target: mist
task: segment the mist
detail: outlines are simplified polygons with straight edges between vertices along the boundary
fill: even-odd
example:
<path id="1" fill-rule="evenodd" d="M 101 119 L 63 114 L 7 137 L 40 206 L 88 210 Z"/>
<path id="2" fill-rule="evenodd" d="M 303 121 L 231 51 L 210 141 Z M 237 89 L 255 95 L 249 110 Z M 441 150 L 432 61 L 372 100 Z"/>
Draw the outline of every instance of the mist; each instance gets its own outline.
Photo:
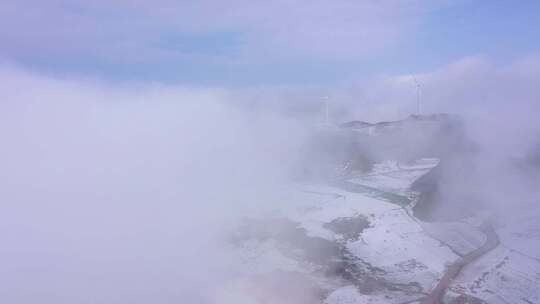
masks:
<path id="1" fill-rule="evenodd" d="M 264 214 L 287 202 L 283 197 L 283 189 L 292 186 L 298 177 L 299 164 L 316 171 L 317 167 L 334 166 L 349 156 L 340 142 L 340 129 L 327 133 L 328 143 L 312 135 L 324 120 L 321 95 L 328 94 L 332 100 L 330 117 L 333 124 L 356 120 L 374 122 L 406 119 L 417 104 L 410 77 L 417 77 L 423 84 L 423 113 L 453 112 L 463 127 L 447 139 L 440 130 L 429 130 L 419 124 L 385 139 L 369 142 L 358 152 L 378 163 L 392 159 L 406 163 L 415 158 L 440 157 L 444 169 L 438 178 L 440 189 L 431 215 L 438 221 L 461 219 L 475 213 L 488 214 L 500 228 L 537 211 L 539 171 L 530 159 L 538 155 L 539 130 L 536 121 L 538 90 L 535 85 L 536 75 L 530 65 L 538 60 L 534 56 L 503 67 L 478 59 L 465 59 L 430 73 L 389 77 L 347 87 L 313 88 L 272 88 L 232 89 L 130 82 L 113 84 L 90 79 L 65 78 L 42 74 L 12 66 L 3 66 L 0 71 L 3 98 L 0 102 L 0 135 L 2 142 L 0 153 L 0 231 L 2 270 L 0 277 L 0 298 L 10 303 L 125 303 L 260 303 L 321 303 L 321 290 L 299 274 L 274 272 L 266 276 L 253 276 L 243 272 L 230 242 L 231 234 L 245 217 Z M 317 177 L 317 182 L 328 182 L 336 178 L 325 167 Z"/>
<path id="2" fill-rule="evenodd" d="M 150 303 L 224 303 L 216 294 L 220 287 L 235 277 L 234 261 L 227 252 L 227 232 L 238 218 L 272 205 L 276 192 L 289 178 L 289 168 L 305 131 L 297 121 L 243 107 L 229 100 L 224 89 L 173 87 L 158 85 L 126 85 L 113 88 L 96 82 L 47 77 L 15 68 L 3 68 L 0 72 L 3 96 L 0 106 L 0 135 L 2 139 L 0 184 L 0 230 L 2 270 L 0 277 L 0 299 L 13 303 Z"/>
<path id="3" fill-rule="evenodd" d="M 366 0 L 182 1 L 160 0 L 68 1 L 2 0 L 0 8 L 0 303 L 59 303 L 336 304 L 540 303 L 540 125 L 537 120 L 540 112 L 540 2 L 441 0 Z"/>
<path id="4" fill-rule="evenodd" d="M 421 94 L 422 112 L 427 113 L 441 112 L 458 114 L 463 122 L 462 138 L 468 141 L 469 156 L 467 160 L 455 165 L 455 170 L 447 169 L 445 180 L 448 188 L 448 197 L 441 205 L 442 213 L 458 212 L 468 207 L 473 201 L 481 202 L 477 208 L 486 212 L 493 212 L 499 220 L 507 222 L 538 209 L 538 200 L 539 194 L 536 185 L 538 181 L 538 166 L 527 160 L 533 155 L 537 155 L 540 132 L 536 117 L 540 110 L 540 92 L 537 87 L 539 58 L 537 54 L 529 54 L 505 64 L 496 63 L 486 57 L 478 56 L 463 58 L 431 72 L 401 76 L 386 80 L 382 86 L 390 89 L 380 94 L 378 98 L 391 96 L 388 100 L 394 100 L 403 97 L 407 102 L 395 103 L 396 112 L 411 110 L 416 104 L 416 97 L 413 93 L 411 80 L 414 76 L 422 83 Z M 460 154 L 459 146 L 447 146 L 448 153 L 455 156 Z M 388 112 L 390 103 L 381 102 L 382 112 Z"/>

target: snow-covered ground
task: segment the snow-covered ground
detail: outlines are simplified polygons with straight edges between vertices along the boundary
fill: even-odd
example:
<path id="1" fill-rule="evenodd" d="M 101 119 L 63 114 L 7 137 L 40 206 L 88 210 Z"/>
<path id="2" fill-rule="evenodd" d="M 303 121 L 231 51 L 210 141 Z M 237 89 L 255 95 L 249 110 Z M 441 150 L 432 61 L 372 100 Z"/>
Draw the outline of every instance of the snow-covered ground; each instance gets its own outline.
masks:
<path id="1" fill-rule="evenodd" d="M 388 161 L 377 164 L 376 163 L 371 173 L 356 176 L 348 180 L 354 183 L 379 189 L 385 191 L 400 194 L 407 194 L 413 182 L 420 177 L 425 174 L 439 163 L 439 160 L 434 158 L 427 158 L 408 163 L 401 163 L 394 161 Z"/>
<path id="2" fill-rule="evenodd" d="M 485 235 L 472 224 L 466 222 L 444 223 L 422 223 L 412 216 L 407 206 L 374 196 L 372 192 L 348 191 L 338 186 L 302 184 L 285 190 L 274 207 L 246 222 L 236 237 L 235 246 L 247 277 L 239 287 L 239 283 L 231 285 L 245 297 L 256 283 L 257 294 L 272 294 L 272 300 L 258 296 L 245 303 L 309 303 L 318 302 L 328 304 L 392 303 L 413 302 L 424 297 L 438 282 L 449 264 L 485 243 Z M 458 295 L 463 293 L 485 300 L 489 303 L 540 303 L 536 289 L 540 284 L 540 261 L 536 252 L 520 252 L 531 238 L 539 238 L 540 226 L 532 220 L 530 229 L 512 228 L 500 229 L 502 245 L 464 269 L 452 286 L 452 291 Z M 373 172 L 351 178 L 350 182 L 374 188 L 382 193 L 389 192 L 402 195 L 412 195 L 409 188 L 414 181 L 438 164 L 437 159 L 423 159 L 406 165 L 390 161 L 375 165 Z M 279 297 L 281 285 L 267 278 L 277 277 L 280 282 L 293 276 L 299 295 L 289 295 L 285 292 Z M 527 239 L 521 244 L 515 234 L 525 232 Z M 313 293 L 309 298 L 302 297 L 306 292 Z"/>
<path id="3" fill-rule="evenodd" d="M 504 246 L 504 244 L 466 267 L 456 279 L 452 285 L 451 290 L 460 293 L 464 293 L 481 299 L 489 303 L 540 303 L 539 291 L 540 285 L 540 261 L 531 258 Z"/>
<path id="4" fill-rule="evenodd" d="M 539 214 L 531 210 L 528 215 L 513 219 L 502 225 L 496 230 L 502 244 L 491 252 L 466 267 L 461 274 L 455 281 L 451 289 L 456 292 L 470 294 L 491 304 L 508 303 L 521 303 L 525 304 L 540 303 L 540 253 L 537 248 L 540 241 L 540 222 L 538 222 Z"/>

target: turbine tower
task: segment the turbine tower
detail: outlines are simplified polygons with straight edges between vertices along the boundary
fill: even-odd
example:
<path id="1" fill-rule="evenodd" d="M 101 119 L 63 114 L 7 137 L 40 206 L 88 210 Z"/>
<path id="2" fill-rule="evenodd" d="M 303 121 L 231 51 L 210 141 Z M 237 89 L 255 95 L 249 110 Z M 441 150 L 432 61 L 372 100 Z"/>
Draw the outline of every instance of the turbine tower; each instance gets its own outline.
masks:
<path id="1" fill-rule="evenodd" d="M 417 108 L 417 115 L 420 115 L 421 113 L 421 85 L 417 80 L 415 76 L 413 79 L 415 84 L 416 90 Z"/>
<path id="2" fill-rule="evenodd" d="M 325 125 L 329 125 L 329 98 L 328 96 L 324 96 L 320 98 L 322 98 L 324 103 L 325 103 Z"/>

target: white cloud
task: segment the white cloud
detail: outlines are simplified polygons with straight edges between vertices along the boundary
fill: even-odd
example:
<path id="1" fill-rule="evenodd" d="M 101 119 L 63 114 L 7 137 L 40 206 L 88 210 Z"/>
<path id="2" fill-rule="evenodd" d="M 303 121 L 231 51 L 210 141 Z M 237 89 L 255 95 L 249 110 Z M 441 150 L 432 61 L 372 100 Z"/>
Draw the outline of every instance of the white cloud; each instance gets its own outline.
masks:
<path id="1" fill-rule="evenodd" d="M 530 145 L 540 141 L 540 129 L 537 122 L 537 115 L 540 111 L 540 92 L 537 84 L 540 77 L 537 67 L 540 63 L 538 55 L 532 54 L 508 63 L 495 63 L 488 58 L 480 56 L 473 56 L 460 59 L 433 71 L 412 75 L 401 75 L 372 80 L 371 82 L 361 84 L 354 88 L 347 103 L 357 119 L 377 120 L 400 119 L 416 112 L 417 99 L 414 77 L 421 83 L 421 106 L 423 113 L 449 112 L 462 115 L 469 124 L 473 138 L 509 153 L 521 153 Z"/>
<path id="2" fill-rule="evenodd" d="M 275 185 L 281 182 L 303 139 L 303 129 L 289 120 L 242 106 L 256 100 L 266 110 L 265 102 L 281 101 L 286 107 L 301 99 L 308 108 L 320 103 L 317 90 L 276 90 L 272 96 L 266 96 L 269 88 L 251 91 L 147 85 L 116 87 L 85 81 L 55 79 L 16 69 L 1 68 L 0 78 L 3 88 L 3 98 L 0 102 L 0 135 L 2 142 L 0 153 L 0 241 L 3 245 L 0 256 L 4 264 L 0 278 L 0 292 L 10 302 L 72 303 L 90 299 L 100 302 L 121 302 L 144 303 L 177 299 L 194 303 L 208 301 L 199 295 L 216 296 L 212 292 L 229 278 L 231 263 L 223 250 L 220 233 L 228 223 L 227 219 L 274 202 Z M 423 85 L 423 103 L 426 112 L 455 112 L 469 119 L 473 137 L 507 156 L 525 151 L 538 140 L 537 115 L 539 108 L 540 93 L 537 86 L 539 58 L 533 55 L 503 66 L 481 57 L 465 58 L 435 71 L 415 75 Z M 374 120 L 400 119 L 415 110 L 415 93 L 410 74 L 371 81 L 359 88 L 338 91 L 331 97 L 349 115 L 359 119 Z M 301 103 L 292 111 L 303 112 Z"/>
<path id="3" fill-rule="evenodd" d="M 426 11 L 438 5 L 426 0 L 402 1 L 353 1 L 349 0 L 329 1 L 293 1 L 289 0 L 267 1 L 255 1 L 237 0 L 223 2 L 206 0 L 193 2 L 187 1 L 82 1 L 74 2 L 62 0 L 44 2 L 28 0 L 8 1 L 0 3 L 0 37 L 3 46 L 0 50 L 5 56 L 56 56 L 57 60 L 69 55 L 83 61 L 85 56 L 92 56 L 102 60 L 136 62 L 168 60 L 187 57 L 195 60 L 180 47 L 174 51 L 158 47 L 161 37 L 172 34 L 206 35 L 210 33 L 231 33 L 238 36 L 233 48 L 227 52 L 227 61 L 274 61 L 309 58 L 323 60 L 345 60 L 371 54 L 395 45 L 410 33 Z M 223 46 L 209 44 L 208 48 L 222 48 Z M 211 55 L 206 54 L 201 58 L 212 59 Z"/>
<path id="4" fill-rule="evenodd" d="M 0 135 L 2 142 L 0 153 L 0 234 L 1 251 L 0 297 L 3 302 L 20 303 L 40 302 L 45 303 L 133 303 L 168 302 L 209 303 L 214 291 L 230 278 L 234 260 L 229 260 L 223 238 L 231 219 L 272 204 L 276 186 L 287 178 L 288 168 L 302 136 L 302 130 L 294 122 L 271 115 L 261 115 L 232 105 L 222 90 L 144 85 L 114 88 L 94 83 L 48 78 L 16 69 L 0 68 L 0 81 L 4 87 L 0 108 Z"/>

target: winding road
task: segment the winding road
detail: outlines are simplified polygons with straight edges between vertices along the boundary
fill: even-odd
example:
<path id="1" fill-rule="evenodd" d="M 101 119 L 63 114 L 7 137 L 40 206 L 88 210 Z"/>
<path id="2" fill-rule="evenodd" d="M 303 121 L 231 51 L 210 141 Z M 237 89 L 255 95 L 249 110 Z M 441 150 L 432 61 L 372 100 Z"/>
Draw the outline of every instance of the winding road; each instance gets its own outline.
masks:
<path id="1" fill-rule="evenodd" d="M 458 259 L 447 267 L 446 271 L 435 287 L 427 296 L 418 300 L 420 304 L 441 304 L 443 295 L 453 281 L 460 273 L 463 268 L 474 261 L 497 247 L 500 243 L 498 236 L 489 222 L 485 221 L 479 228 L 486 236 L 486 240 L 483 245 Z M 393 203 L 402 207 L 409 205 L 411 202 L 409 198 L 398 194 L 391 193 L 367 186 L 358 184 L 345 180 L 340 180 L 333 185 L 350 192 L 362 193 Z"/>
<path id="2" fill-rule="evenodd" d="M 448 267 L 445 273 L 436 286 L 429 294 L 429 295 L 420 301 L 421 304 L 438 304 L 442 303 L 442 297 L 454 278 L 458 276 L 461 271 L 464 267 L 497 247 L 500 243 L 498 236 L 492 227 L 489 223 L 483 223 L 480 227 L 481 231 L 486 234 L 486 240 L 483 245 L 464 256 L 460 258 L 449 266 Z"/>

